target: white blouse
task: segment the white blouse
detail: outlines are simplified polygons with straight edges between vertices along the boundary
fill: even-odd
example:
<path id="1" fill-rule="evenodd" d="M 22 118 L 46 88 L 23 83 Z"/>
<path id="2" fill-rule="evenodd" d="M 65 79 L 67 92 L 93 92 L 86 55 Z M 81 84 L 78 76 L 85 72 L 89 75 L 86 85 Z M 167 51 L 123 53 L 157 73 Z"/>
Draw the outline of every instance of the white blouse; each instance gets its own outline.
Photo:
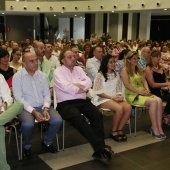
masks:
<path id="1" fill-rule="evenodd" d="M 105 79 L 102 73 L 98 73 L 95 78 L 94 83 L 92 95 L 92 103 L 96 106 L 97 106 L 107 101 L 112 100 L 110 99 L 103 98 L 98 96 L 98 94 L 100 94 L 104 93 L 112 97 L 114 97 L 118 94 L 122 94 L 122 82 L 120 77 L 118 73 L 116 71 L 116 76 L 115 73 L 109 74 L 107 74 L 108 78 L 107 82 L 105 82 Z"/>

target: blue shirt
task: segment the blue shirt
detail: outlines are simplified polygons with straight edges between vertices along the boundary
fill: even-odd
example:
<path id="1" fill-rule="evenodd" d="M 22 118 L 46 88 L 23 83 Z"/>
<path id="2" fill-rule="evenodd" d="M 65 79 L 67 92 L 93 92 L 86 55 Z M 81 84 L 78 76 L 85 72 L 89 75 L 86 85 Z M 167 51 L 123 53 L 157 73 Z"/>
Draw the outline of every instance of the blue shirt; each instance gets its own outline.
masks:
<path id="1" fill-rule="evenodd" d="M 138 63 L 139 67 L 144 69 L 146 66 L 146 61 L 147 63 L 146 59 L 141 57 Z"/>
<path id="2" fill-rule="evenodd" d="M 35 72 L 35 73 L 33 76 L 29 75 L 25 68 L 22 68 L 21 70 L 16 73 L 13 77 L 13 81 L 12 85 L 15 101 L 20 102 L 24 104 L 24 109 L 29 112 L 32 113 L 34 107 L 49 107 L 51 103 L 50 93 L 48 83 L 48 81 L 45 74 L 39 70 Z"/>

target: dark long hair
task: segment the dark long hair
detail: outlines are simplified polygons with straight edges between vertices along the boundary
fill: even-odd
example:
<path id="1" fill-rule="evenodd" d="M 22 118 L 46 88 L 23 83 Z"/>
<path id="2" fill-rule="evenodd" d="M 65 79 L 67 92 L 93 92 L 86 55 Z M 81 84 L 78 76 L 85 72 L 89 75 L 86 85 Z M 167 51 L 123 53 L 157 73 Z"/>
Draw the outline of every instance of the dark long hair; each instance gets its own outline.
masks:
<path id="1" fill-rule="evenodd" d="M 113 56 L 109 54 L 105 55 L 102 59 L 102 60 L 99 71 L 100 72 L 102 73 L 105 79 L 105 82 L 107 82 L 108 78 L 107 74 L 108 70 L 108 67 L 107 66 L 110 59 L 114 57 Z M 115 75 L 116 77 L 116 72 L 114 71 L 113 71 Z"/>

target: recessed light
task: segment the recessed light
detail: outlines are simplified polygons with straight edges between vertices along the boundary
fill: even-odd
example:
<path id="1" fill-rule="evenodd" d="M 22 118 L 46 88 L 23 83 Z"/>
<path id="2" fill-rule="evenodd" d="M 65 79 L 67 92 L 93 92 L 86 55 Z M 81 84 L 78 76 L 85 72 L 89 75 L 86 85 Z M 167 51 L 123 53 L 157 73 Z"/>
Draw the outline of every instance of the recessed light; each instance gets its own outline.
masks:
<path id="1" fill-rule="evenodd" d="M 55 13 L 54 16 L 56 16 Z"/>
<path id="2" fill-rule="evenodd" d="M 73 15 L 76 16 L 78 15 Z"/>
<path id="3" fill-rule="evenodd" d="M 80 18 L 82 18 L 81 16 Z"/>
<path id="4" fill-rule="evenodd" d="M 114 12 L 113 10 L 112 12 Z"/>
<path id="5" fill-rule="evenodd" d="M 63 11 L 60 13 L 65 13 Z"/>
<path id="6" fill-rule="evenodd" d="M 6 13 L 1 13 L 4 15 Z"/>
<path id="7" fill-rule="evenodd" d="M 166 10 L 168 9 L 163 9 Z"/>

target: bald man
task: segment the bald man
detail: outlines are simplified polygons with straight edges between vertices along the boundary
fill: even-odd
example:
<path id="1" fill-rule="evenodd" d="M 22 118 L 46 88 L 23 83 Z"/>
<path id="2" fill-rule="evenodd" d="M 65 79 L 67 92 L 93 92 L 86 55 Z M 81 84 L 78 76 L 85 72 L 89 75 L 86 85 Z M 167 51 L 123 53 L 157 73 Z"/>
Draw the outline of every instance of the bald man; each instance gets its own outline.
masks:
<path id="1" fill-rule="evenodd" d="M 51 102 L 50 93 L 47 79 L 44 73 L 38 70 L 38 59 L 36 55 L 32 53 L 29 52 L 24 55 L 23 61 L 23 65 L 24 67 L 14 75 L 13 80 L 13 92 L 15 100 L 24 104 L 24 111 L 20 114 L 19 118 L 22 123 L 22 132 L 23 138 L 25 142 L 23 146 L 23 156 L 25 159 L 29 158 L 32 144 L 31 141 L 31 137 L 34 125 L 35 119 L 39 122 L 41 122 L 48 121 L 50 125 L 41 143 L 41 147 L 48 152 L 54 153 L 58 152 L 57 151 L 52 144 L 54 138 L 56 134 L 59 130 L 61 126 L 62 122 L 62 119 L 60 115 L 51 107 L 50 108 Z"/>
<path id="2" fill-rule="evenodd" d="M 53 76 L 54 70 L 52 64 L 52 63 L 45 58 L 44 57 L 45 51 L 45 47 L 44 43 L 40 42 L 36 41 L 38 42 L 35 42 L 34 46 L 34 50 L 37 58 L 38 60 L 38 70 L 40 70 L 45 73 L 46 76 L 48 80 L 48 84 L 51 89 L 53 86 Z"/>

